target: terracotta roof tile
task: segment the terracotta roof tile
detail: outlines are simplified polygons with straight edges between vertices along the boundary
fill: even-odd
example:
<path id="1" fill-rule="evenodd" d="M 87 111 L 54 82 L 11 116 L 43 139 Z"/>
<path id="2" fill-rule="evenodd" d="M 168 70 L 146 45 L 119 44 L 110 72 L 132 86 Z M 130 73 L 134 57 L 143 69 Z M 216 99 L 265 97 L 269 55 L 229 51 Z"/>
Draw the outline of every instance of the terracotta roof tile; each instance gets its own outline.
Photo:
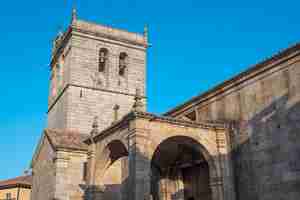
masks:
<path id="1" fill-rule="evenodd" d="M 48 138 L 50 141 L 50 142 L 54 147 L 55 148 L 63 148 L 76 150 L 80 150 L 87 151 L 88 147 L 83 141 L 87 139 L 88 137 L 88 135 L 80 133 L 80 132 L 70 130 L 50 129 L 45 129 L 45 134 Z"/>
<path id="2" fill-rule="evenodd" d="M 6 188 L 15 187 L 19 186 L 28 187 L 30 188 L 32 183 L 32 176 L 30 175 L 26 175 L 28 176 L 21 176 L 6 180 L 0 181 L 0 188 Z"/>

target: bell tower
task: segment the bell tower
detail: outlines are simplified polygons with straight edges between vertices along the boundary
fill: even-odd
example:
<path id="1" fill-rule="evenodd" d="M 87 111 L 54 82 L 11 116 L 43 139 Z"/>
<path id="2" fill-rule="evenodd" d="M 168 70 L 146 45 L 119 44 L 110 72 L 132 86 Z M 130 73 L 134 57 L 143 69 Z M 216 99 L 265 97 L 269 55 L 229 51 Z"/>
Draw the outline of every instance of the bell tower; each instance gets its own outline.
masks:
<path id="1" fill-rule="evenodd" d="M 50 67 L 51 67 L 50 87 L 48 103 L 48 127 L 52 128 L 76 130 L 85 133 L 89 133 L 94 116 L 98 116 L 99 120 L 99 129 L 103 129 L 109 126 L 115 119 L 114 108 L 118 107 L 118 116 L 121 117 L 130 111 L 134 103 L 135 92 L 138 90 L 143 98 L 144 109 L 146 110 L 146 86 L 145 82 L 146 70 L 146 53 L 148 45 L 147 36 L 147 29 L 144 30 L 144 34 L 135 33 L 85 21 L 77 18 L 76 10 L 73 10 L 71 23 L 64 33 L 59 33 L 53 43 L 53 47 Z"/>

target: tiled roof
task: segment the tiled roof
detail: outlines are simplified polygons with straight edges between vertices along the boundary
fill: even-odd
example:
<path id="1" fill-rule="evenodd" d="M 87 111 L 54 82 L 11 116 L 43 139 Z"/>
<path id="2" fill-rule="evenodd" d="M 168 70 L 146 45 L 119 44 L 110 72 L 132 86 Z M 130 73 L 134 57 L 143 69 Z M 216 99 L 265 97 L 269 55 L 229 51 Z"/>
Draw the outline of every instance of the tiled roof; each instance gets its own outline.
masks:
<path id="1" fill-rule="evenodd" d="M 88 147 L 83 141 L 87 139 L 88 137 L 88 135 L 80 133 L 76 131 L 69 130 L 51 129 L 45 129 L 45 134 L 48 138 L 51 144 L 55 149 L 60 148 L 70 149 L 75 150 L 87 151 Z"/>
<path id="2" fill-rule="evenodd" d="M 14 178 L 6 180 L 0 181 L 0 189 L 6 188 L 17 187 L 22 187 L 31 188 L 32 180 L 32 176 L 30 175 L 26 175 L 28 176 L 21 176 Z"/>

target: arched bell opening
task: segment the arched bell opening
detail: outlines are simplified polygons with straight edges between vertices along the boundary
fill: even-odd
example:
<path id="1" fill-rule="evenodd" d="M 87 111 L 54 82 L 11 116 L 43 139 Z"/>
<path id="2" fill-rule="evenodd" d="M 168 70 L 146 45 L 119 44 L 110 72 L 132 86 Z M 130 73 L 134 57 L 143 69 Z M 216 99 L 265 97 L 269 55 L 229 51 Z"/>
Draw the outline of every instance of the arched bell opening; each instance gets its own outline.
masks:
<path id="1" fill-rule="evenodd" d="M 96 169 L 99 171 L 98 176 L 100 176 L 98 179 L 98 184 L 104 187 L 103 198 L 107 200 L 119 200 L 124 199 L 124 195 L 126 188 L 126 184 L 128 177 L 128 152 L 125 146 L 121 141 L 116 140 L 109 143 L 104 150 L 102 154 L 105 158 L 99 162 L 102 162 L 102 165 L 98 165 L 100 169 Z"/>
<path id="2" fill-rule="evenodd" d="M 175 136 L 177 137 L 172 137 L 165 140 L 158 146 L 151 160 L 151 193 L 153 200 L 212 200 L 212 192 L 210 186 L 210 169 L 208 161 L 204 158 L 208 156 L 202 153 L 203 146 L 193 139 L 185 136 Z"/>

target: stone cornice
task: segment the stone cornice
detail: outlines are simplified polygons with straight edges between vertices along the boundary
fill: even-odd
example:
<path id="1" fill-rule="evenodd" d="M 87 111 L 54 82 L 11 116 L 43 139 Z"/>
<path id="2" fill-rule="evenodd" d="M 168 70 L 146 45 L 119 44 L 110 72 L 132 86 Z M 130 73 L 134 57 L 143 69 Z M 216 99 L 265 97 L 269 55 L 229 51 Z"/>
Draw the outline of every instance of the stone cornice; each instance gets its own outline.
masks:
<path id="1" fill-rule="evenodd" d="M 218 130 L 224 130 L 228 128 L 228 124 L 226 123 L 211 123 L 201 122 L 203 123 L 197 122 L 187 121 L 179 119 L 172 118 L 170 117 L 160 116 L 150 113 L 137 111 L 133 111 L 124 116 L 123 118 L 118 121 L 114 123 L 109 127 L 100 132 L 94 136 L 93 141 L 97 141 L 113 133 L 118 130 L 123 129 L 129 125 L 129 121 L 134 119 L 141 118 L 146 119 L 150 121 L 154 121 L 158 122 L 169 123 L 175 125 L 197 128 L 209 129 Z M 84 142 L 88 144 L 92 143 L 90 138 L 84 141 Z"/>
<path id="2" fill-rule="evenodd" d="M 147 39 L 146 39 L 144 35 L 138 33 L 130 32 L 123 30 L 95 23 L 82 20 L 79 20 L 72 24 L 72 28 L 74 31 L 81 32 L 87 34 L 109 39 L 122 42 L 131 44 L 144 47 L 148 47 Z"/>
<path id="3" fill-rule="evenodd" d="M 265 60 L 251 67 L 247 70 L 228 80 L 227 80 L 213 88 L 204 93 L 199 95 L 192 98 L 186 102 L 172 109 L 164 114 L 164 116 L 177 116 L 183 113 L 192 107 L 197 105 L 208 100 L 217 96 L 233 88 L 237 87 L 245 82 L 273 69 L 279 65 L 299 55 L 300 55 L 300 43 L 297 44 L 280 52 Z"/>
<path id="4" fill-rule="evenodd" d="M 73 34 L 77 32 L 78 33 L 82 33 L 82 34 L 94 36 L 100 38 L 106 38 L 106 39 L 128 44 L 141 47 L 146 49 L 149 45 L 146 36 L 143 35 L 138 33 L 128 32 L 128 31 L 110 27 L 94 23 L 81 20 L 77 20 L 69 26 L 62 36 L 60 37 L 52 54 L 51 60 L 50 63 L 50 67 L 52 67 L 55 62 L 56 62 L 62 51 Z"/>
<path id="5" fill-rule="evenodd" d="M 165 122 L 177 125 L 179 125 L 191 127 L 209 129 L 226 129 L 227 125 L 226 123 L 203 122 L 189 121 L 184 120 L 171 117 L 155 115 L 155 114 L 144 112 L 133 112 L 134 116 L 137 118 L 143 118 L 148 119 L 151 121 Z"/>

